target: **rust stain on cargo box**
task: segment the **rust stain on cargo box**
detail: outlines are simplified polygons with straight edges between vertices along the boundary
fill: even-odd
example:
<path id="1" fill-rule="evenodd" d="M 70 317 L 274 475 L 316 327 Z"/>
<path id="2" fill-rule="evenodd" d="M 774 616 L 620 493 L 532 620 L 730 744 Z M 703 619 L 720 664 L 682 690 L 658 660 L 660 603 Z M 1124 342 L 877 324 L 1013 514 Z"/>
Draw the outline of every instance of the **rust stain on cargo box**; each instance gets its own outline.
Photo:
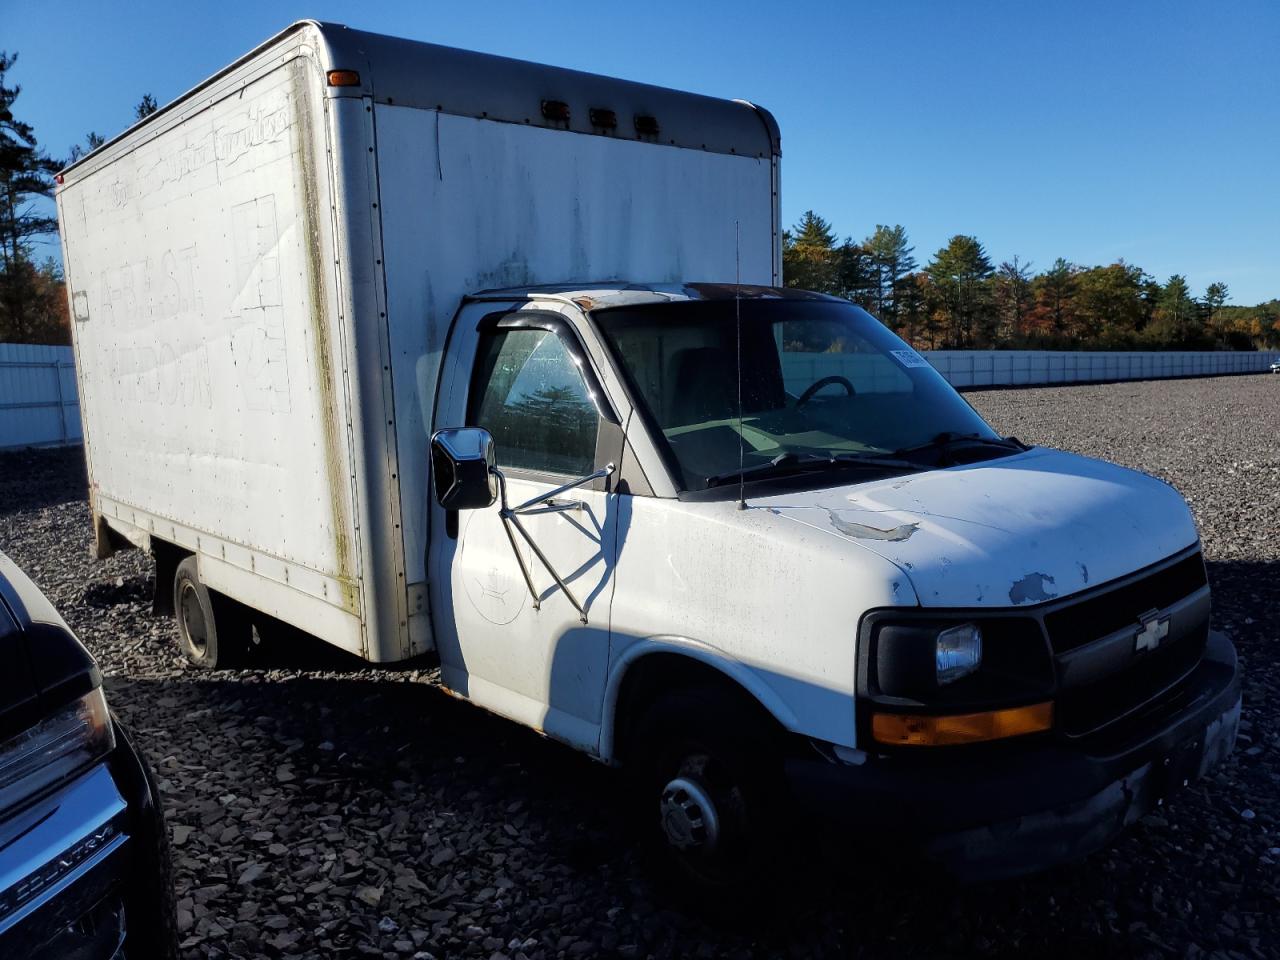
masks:
<path id="1" fill-rule="evenodd" d="M 358 583 L 355 575 L 349 526 L 348 493 L 351 487 L 344 464 L 345 426 L 339 413 L 335 371 L 325 314 L 328 301 L 325 286 L 325 262 L 321 226 L 326 215 L 321 209 L 318 182 L 319 173 L 310 132 L 314 130 L 308 80 L 308 60 L 295 60 L 293 83 L 298 141 L 295 153 L 297 179 L 301 193 L 302 235 L 305 246 L 309 300 L 308 320 L 315 346 L 317 385 L 320 393 L 323 419 L 324 456 L 330 502 L 332 526 L 342 607 L 355 615 L 360 616 Z"/>

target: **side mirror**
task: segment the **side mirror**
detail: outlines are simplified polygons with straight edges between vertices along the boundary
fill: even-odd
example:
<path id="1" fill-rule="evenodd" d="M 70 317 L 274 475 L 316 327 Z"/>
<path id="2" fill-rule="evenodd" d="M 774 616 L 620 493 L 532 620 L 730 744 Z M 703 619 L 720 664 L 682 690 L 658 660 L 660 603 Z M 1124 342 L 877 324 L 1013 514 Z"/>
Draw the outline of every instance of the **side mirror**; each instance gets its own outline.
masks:
<path id="1" fill-rule="evenodd" d="M 479 509 L 491 506 L 498 498 L 498 482 L 494 473 L 496 462 L 494 442 L 490 433 L 482 428 L 466 427 L 440 430 L 431 437 L 431 456 L 435 496 L 440 506 L 447 510 Z"/>

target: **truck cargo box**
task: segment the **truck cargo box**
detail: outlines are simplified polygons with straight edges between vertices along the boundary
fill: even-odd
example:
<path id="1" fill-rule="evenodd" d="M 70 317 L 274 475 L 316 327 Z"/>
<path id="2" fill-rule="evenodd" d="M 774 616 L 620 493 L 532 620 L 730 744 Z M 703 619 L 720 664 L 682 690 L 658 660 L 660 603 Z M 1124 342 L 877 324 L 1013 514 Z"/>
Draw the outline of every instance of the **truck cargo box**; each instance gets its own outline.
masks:
<path id="1" fill-rule="evenodd" d="M 101 552 L 120 536 L 147 549 L 155 540 L 195 554 L 207 586 L 375 662 L 401 659 L 433 649 L 426 588 L 428 447 L 440 358 L 451 321 L 465 295 L 493 287 L 599 280 L 780 282 L 779 141 L 773 118 L 755 106 L 305 21 L 290 28 L 64 171 L 58 193 L 94 517 Z"/>

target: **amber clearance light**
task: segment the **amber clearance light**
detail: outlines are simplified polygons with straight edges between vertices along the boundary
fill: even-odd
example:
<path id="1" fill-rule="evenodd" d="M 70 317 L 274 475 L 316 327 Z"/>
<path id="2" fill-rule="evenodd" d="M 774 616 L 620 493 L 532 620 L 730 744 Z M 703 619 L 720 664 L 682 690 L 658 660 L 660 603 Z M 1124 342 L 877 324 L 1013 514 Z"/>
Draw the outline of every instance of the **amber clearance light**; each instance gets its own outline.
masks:
<path id="1" fill-rule="evenodd" d="M 358 71 L 339 69 L 334 69 L 327 72 L 327 82 L 329 86 L 339 87 L 360 86 L 360 77 Z"/>
<path id="2" fill-rule="evenodd" d="M 1053 722 L 1053 703 L 1045 702 L 1028 706 L 976 713 L 952 715 L 929 715 L 877 713 L 872 716 L 872 736 L 877 742 L 888 745 L 917 746 L 954 745 L 994 740 L 1050 730 Z"/>

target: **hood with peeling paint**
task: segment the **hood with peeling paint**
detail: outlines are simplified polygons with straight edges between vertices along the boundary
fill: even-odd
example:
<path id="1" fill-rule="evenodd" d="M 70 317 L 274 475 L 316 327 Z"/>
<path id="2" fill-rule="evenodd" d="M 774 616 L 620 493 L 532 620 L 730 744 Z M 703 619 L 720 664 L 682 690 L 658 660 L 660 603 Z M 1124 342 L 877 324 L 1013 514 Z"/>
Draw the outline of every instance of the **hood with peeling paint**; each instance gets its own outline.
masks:
<path id="1" fill-rule="evenodd" d="M 970 607 L 1007 607 L 1032 604 L 1067 595 L 1128 574 L 1159 561 L 1196 542 L 1198 535 L 1186 503 L 1172 487 L 1145 474 L 1062 451 L 1039 449 L 996 460 L 831 489 L 795 493 L 752 502 L 786 518 L 858 544 L 894 563 L 908 576 L 923 606 Z"/>

